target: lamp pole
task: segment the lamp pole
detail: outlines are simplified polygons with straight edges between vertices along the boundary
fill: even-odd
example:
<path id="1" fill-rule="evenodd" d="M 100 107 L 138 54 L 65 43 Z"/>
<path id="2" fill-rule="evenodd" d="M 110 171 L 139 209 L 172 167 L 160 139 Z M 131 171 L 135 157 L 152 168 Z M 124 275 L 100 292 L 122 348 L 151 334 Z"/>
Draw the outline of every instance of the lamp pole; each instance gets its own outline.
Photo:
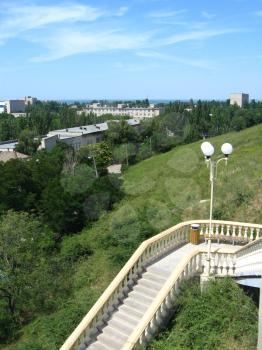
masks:
<path id="1" fill-rule="evenodd" d="M 224 155 L 225 156 L 215 161 L 211 159 L 211 158 L 214 153 L 214 147 L 209 142 L 205 142 L 201 144 L 201 149 L 206 159 L 207 165 L 209 167 L 210 171 L 210 208 L 209 223 L 208 246 L 208 253 L 207 258 L 208 268 L 207 272 L 208 278 L 210 275 L 211 251 L 211 244 L 213 228 L 212 224 L 213 214 L 214 191 L 214 183 L 217 178 L 217 171 L 218 165 L 221 161 L 225 161 L 227 166 L 228 156 L 232 153 L 233 149 L 232 145 L 228 143 L 223 144 L 221 148 L 221 150 Z"/>
<path id="2" fill-rule="evenodd" d="M 96 162 L 94 155 L 92 153 L 92 155 L 88 157 L 88 158 L 93 160 L 93 164 L 96 178 L 98 178 L 99 177 L 97 169 Z"/>

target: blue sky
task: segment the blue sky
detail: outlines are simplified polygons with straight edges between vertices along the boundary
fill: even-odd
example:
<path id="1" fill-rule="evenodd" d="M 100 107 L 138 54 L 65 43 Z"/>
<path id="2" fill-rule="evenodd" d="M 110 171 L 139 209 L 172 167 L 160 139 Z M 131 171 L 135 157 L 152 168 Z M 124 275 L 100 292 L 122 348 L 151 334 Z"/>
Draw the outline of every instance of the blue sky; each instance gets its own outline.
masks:
<path id="1" fill-rule="evenodd" d="M 193 98 L 212 99 L 226 99 L 229 93 L 241 91 L 250 93 L 251 98 L 262 99 L 262 0 L 183 0 L 137 0 L 121 1 L 89 0 L 53 1 L 23 0 L 11 1 L 0 0 L 0 99 L 21 97 L 25 95 L 33 95 L 43 99 L 114 99 L 118 98 L 181 99 Z"/>

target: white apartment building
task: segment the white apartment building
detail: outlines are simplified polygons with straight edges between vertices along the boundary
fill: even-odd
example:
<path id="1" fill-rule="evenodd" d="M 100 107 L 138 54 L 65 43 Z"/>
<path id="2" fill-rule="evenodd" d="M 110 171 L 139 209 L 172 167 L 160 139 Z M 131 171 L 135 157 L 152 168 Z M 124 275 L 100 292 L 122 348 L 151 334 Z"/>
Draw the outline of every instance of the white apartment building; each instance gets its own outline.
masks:
<path id="1" fill-rule="evenodd" d="M 78 114 L 84 113 L 89 114 L 93 113 L 97 116 L 101 116 L 107 114 L 111 114 L 115 116 L 128 116 L 132 118 L 139 119 L 151 118 L 156 117 L 163 113 L 165 109 L 161 108 L 157 108 L 153 105 L 151 103 L 150 107 L 146 108 L 138 107 L 128 107 L 128 106 L 124 104 L 120 104 L 119 103 L 117 107 L 107 106 L 102 106 L 98 103 L 95 103 L 91 105 L 87 105 L 85 109 L 82 111 L 78 111 Z"/>
<path id="2" fill-rule="evenodd" d="M 0 101 L 0 113 L 4 113 L 6 110 L 6 108 L 5 101 Z"/>
<path id="3" fill-rule="evenodd" d="M 8 100 L 0 102 L 0 113 L 4 113 L 5 112 L 9 114 L 13 114 L 16 117 L 25 116 L 26 108 L 28 105 L 32 105 L 36 103 L 37 99 L 33 97 L 29 96 L 27 96 L 22 99 L 10 100 Z"/>
<path id="4" fill-rule="evenodd" d="M 249 94 L 243 93 L 232 93 L 230 96 L 230 105 L 235 105 L 235 104 L 241 108 L 245 106 L 245 105 L 249 103 Z"/>

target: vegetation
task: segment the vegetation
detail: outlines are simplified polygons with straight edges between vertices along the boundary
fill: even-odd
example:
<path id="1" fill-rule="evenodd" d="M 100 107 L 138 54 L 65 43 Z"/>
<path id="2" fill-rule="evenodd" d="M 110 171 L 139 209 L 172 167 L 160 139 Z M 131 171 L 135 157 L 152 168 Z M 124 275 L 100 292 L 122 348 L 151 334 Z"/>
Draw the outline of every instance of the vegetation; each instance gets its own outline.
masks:
<path id="1" fill-rule="evenodd" d="M 200 149 L 200 141 L 190 144 L 177 147 L 168 152 L 154 156 L 131 167 L 124 173 L 122 190 L 120 190 L 120 179 L 116 177 L 104 176 L 93 178 L 94 170 L 89 175 L 86 164 L 75 165 L 75 159 L 64 146 L 60 145 L 50 153 L 39 152 L 29 162 L 11 161 L 0 165 L 1 179 L 0 202 L 3 222 L 8 209 L 29 212 L 26 220 L 41 221 L 41 230 L 46 238 L 51 237 L 51 242 L 48 248 L 39 240 L 43 267 L 47 269 L 46 256 L 54 257 L 53 274 L 43 273 L 49 285 L 55 285 L 55 278 L 61 279 L 62 291 L 58 289 L 56 295 L 49 288 L 50 305 L 40 305 L 34 300 L 31 315 L 25 315 L 24 310 L 19 311 L 19 320 L 23 324 L 9 322 L 14 325 L 12 333 L 7 333 L 2 322 L 1 348 L 11 350 L 57 350 L 93 304 L 137 246 L 145 239 L 183 220 L 208 217 L 208 204 L 199 201 L 209 197 L 208 174 Z M 215 218 L 262 223 L 261 204 L 262 197 L 261 186 L 262 157 L 261 153 L 262 135 L 262 125 L 239 132 L 235 132 L 211 139 L 217 150 L 223 142 L 231 142 L 235 148 L 227 167 L 221 164 L 216 187 Z M 7 320 L 8 310 L 5 298 L 0 299 L 0 313 Z M 104 203 L 109 203 L 110 212 L 104 209 Z M 61 269 L 55 277 L 57 262 Z M 78 232 L 82 227 L 77 226 L 80 221 L 84 226 L 82 232 Z M 38 218 L 32 217 L 32 213 L 36 214 Z M 59 231 L 55 225 L 59 225 Z"/>
<path id="2" fill-rule="evenodd" d="M 184 285 L 175 305 L 176 311 L 175 315 L 171 321 L 168 330 L 162 333 L 157 340 L 148 346 L 148 350 L 208 350 L 212 349 L 217 350 L 255 350 L 257 339 L 257 320 L 258 310 L 253 302 L 234 281 L 227 279 L 222 279 L 210 283 L 207 289 L 201 292 L 199 284 L 195 282 L 189 282 Z"/>

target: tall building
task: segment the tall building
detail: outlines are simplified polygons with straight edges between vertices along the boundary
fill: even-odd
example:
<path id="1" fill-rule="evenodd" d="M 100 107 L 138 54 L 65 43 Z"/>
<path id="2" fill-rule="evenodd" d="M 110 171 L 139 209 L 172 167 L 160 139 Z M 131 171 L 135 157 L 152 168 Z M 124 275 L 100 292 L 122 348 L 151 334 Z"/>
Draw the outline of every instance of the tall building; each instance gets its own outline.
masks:
<path id="1" fill-rule="evenodd" d="M 25 113 L 25 101 L 23 100 L 7 100 L 6 103 L 6 111 L 8 114 L 17 113 Z"/>
<path id="2" fill-rule="evenodd" d="M 0 102 L 0 113 L 6 112 L 6 113 L 15 115 L 16 116 L 20 116 L 24 114 L 25 114 L 27 106 L 35 104 L 37 100 L 38 99 L 30 96 L 27 96 L 22 99 L 12 100 L 8 100 Z"/>
<path id="3" fill-rule="evenodd" d="M 37 98 L 29 96 L 25 96 L 24 101 L 25 101 L 25 105 L 32 105 L 36 103 L 37 102 Z"/>
<path id="4" fill-rule="evenodd" d="M 249 94 L 241 93 L 232 93 L 230 96 L 230 105 L 235 105 L 235 104 L 241 108 L 245 106 L 245 105 L 249 103 Z"/>

